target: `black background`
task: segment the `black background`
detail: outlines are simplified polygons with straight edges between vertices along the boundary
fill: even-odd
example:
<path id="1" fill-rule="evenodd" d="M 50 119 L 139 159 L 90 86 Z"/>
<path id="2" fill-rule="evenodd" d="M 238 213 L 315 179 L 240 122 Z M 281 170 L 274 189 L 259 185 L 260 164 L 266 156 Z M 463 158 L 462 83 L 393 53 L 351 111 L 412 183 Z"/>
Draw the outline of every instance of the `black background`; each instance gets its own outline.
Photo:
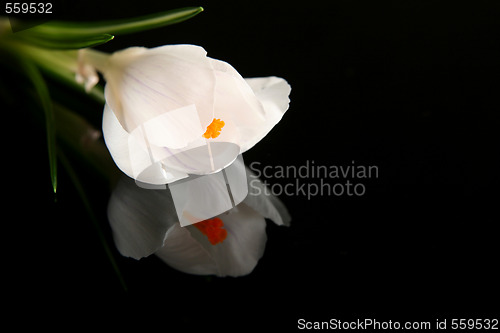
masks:
<path id="1" fill-rule="evenodd" d="M 498 314 L 498 222 L 499 148 L 500 8 L 497 1 L 336 1 L 320 2 L 216 2 L 155 1 L 119 2 L 76 1 L 67 9 L 66 19 L 93 20 L 130 17 L 186 6 L 203 6 L 205 11 L 189 21 L 151 31 L 118 37 L 98 49 L 110 52 L 135 45 L 151 47 L 179 43 L 203 45 L 209 56 L 229 62 L 245 77 L 274 76 L 284 77 L 292 87 L 290 110 L 268 136 L 243 156 L 247 164 L 254 161 L 273 166 L 302 165 L 313 160 L 316 165 L 377 165 L 380 177 L 365 181 L 365 196 L 280 196 L 293 217 L 290 229 L 268 223 L 268 240 L 265 254 L 251 275 L 237 278 L 196 277 L 175 271 L 153 256 L 139 261 L 124 258 L 115 250 L 105 212 L 109 190 L 104 181 L 82 165 L 78 170 L 129 291 L 124 292 L 67 173 L 60 167 L 57 203 L 51 189 L 43 127 L 34 119 L 20 90 L 24 82 L 3 69 L 3 113 L 14 117 L 5 127 L 12 130 L 5 140 L 6 193 L 14 202 L 4 206 L 5 265 L 2 274 L 10 278 L 3 288 L 21 302 L 12 309 L 21 313 L 27 310 L 46 313 L 49 324 L 70 316 L 97 325 L 97 318 L 109 318 L 120 324 L 139 318 L 143 324 L 160 323 L 165 331 L 175 327 L 197 327 L 236 331 L 268 325 L 286 331 L 297 330 L 297 319 L 316 320 L 369 318 L 398 320 L 417 319 L 434 322 L 440 318 L 483 318 Z M 83 114 L 99 129 L 101 107 L 90 102 L 79 103 Z M 285 184 L 293 179 L 268 178 L 269 184 Z M 5 77 L 14 83 L 5 85 Z"/>

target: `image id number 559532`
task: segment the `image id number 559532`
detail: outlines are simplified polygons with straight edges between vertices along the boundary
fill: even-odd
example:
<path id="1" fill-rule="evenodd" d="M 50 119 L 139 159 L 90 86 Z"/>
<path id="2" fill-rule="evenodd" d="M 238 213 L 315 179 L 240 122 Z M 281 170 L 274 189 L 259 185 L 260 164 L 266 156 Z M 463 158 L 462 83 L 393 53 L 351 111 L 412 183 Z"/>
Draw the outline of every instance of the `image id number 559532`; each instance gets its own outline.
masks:
<path id="1" fill-rule="evenodd" d="M 487 329 L 498 330 L 498 319 L 452 319 L 451 325 L 451 329 L 455 330 L 456 329 Z"/>
<path id="2" fill-rule="evenodd" d="M 13 3 L 7 2 L 5 6 L 5 14 L 52 14 L 52 3 L 48 2 L 48 3 L 37 2 L 23 3 L 19 3 L 15 2 Z"/>

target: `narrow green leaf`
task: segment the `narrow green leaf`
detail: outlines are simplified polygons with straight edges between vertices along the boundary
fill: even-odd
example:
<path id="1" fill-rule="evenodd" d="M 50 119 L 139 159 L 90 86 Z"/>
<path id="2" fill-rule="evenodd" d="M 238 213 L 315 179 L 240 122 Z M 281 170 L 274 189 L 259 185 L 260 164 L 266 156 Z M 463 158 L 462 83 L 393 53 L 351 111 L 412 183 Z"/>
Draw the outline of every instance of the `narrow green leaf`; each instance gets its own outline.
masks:
<path id="1" fill-rule="evenodd" d="M 94 22 L 75 22 L 51 21 L 17 33 L 19 34 L 37 37 L 54 38 L 55 35 L 58 38 L 69 40 L 76 37 L 89 36 L 95 36 L 101 34 L 112 34 L 114 35 L 127 34 L 152 29 L 181 22 L 193 17 L 203 11 L 203 7 L 187 7 L 134 18 L 110 21 Z"/>
<path id="2" fill-rule="evenodd" d="M 45 115 L 45 120 L 47 139 L 49 163 L 50 167 L 50 173 L 54 194 L 57 190 L 57 167 L 56 144 L 56 140 L 55 121 L 52 103 L 47 86 L 41 74 L 36 66 L 32 62 L 27 59 L 21 57 L 19 58 L 22 70 L 31 81 L 39 98 L 41 106 Z"/>
<path id="3" fill-rule="evenodd" d="M 94 213 L 86 193 L 78 176 L 63 152 L 59 152 L 59 158 L 61 162 L 68 174 L 79 195 L 81 200 L 88 215 L 93 224 L 96 229 L 98 237 L 111 264 L 123 289 L 127 291 L 128 289 L 111 250 L 108 244 L 100 226 L 97 218 Z"/>
<path id="4" fill-rule="evenodd" d="M 87 35 L 82 36 L 64 37 L 66 38 L 47 36 L 33 36 L 29 34 L 17 34 L 23 41 L 36 46 L 45 48 L 54 49 L 77 49 L 93 47 L 103 44 L 113 39 L 114 37 L 113 35 L 105 34 L 101 34 L 86 36 Z"/>

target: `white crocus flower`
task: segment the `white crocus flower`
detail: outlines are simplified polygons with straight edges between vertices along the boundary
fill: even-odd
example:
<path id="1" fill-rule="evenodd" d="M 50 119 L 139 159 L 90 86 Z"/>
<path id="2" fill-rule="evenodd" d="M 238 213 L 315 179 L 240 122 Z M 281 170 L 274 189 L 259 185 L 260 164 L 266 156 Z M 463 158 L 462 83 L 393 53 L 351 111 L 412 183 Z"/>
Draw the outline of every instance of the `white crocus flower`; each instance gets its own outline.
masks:
<path id="1" fill-rule="evenodd" d="M 236 157 L 256 144 L 278 123 L 288 107 L 291 88 L 284 79 L 273 77 L 245 79 L 228 63 L 207 57 L 206 52 L 202 47 L 191 45 L 169 45 L 150 49 L 139 47 L 133 47 L 108 55 L 92 50 L 83 50 L 80 55 L 80 68 L 79 79 L 95 82 L 95 76 L 89 65 L 102 73 L 106 81 L 105 93 L 106 101 L 103 118 L 103 133 L 106 144 L 115 162 L 124 173 L 137 180 L 151 184 L 165 184 L 184 178 L 189 174 L 203 175 L 219 171 L 232 163 Z"/>
<path id="2" fill-rule="evenodd" d="M 275 197 L 265 194 L 264 185 L 254 176 L 249 174 L 248 180 L 252 182 L 248 195 L 243 202 L 225 213 L 187 227 L 182 227 L 178 221 L 173 202 L 168 189 L 158 190 L 149 190 L 137 186 L 133 180 L 127 177 L 122 178 L 113 192 L 108 207 L 108 216 L 117 248 L 122 255 L 138 259 L 155 254 L 173 268 L 189 274 L 227 276 L 235 277 L 249 274 L 254 269 L 264 252 L 266 242 L 265 219 L 270 219 L 279 225 L 289 225 L 290 217 L 284 205 Z"/>

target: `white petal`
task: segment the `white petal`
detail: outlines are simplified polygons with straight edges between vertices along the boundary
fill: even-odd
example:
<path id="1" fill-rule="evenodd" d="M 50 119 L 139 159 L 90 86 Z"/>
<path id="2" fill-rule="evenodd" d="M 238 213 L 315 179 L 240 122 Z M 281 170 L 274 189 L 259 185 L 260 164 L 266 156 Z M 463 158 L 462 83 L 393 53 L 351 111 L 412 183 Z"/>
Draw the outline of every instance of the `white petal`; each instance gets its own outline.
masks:
<path id="1" fill-rule="evenodd" d="M 113 159 L 118 167 L 126 174 L 130 177 L 146 183 L 155 184 L 164 184 L 178 180 L 187 177 L 187 174 L 171 169 L 165 169 L 156 156 L 157 149 L 151 145 L 146 146 L 143 136 L 135 132 L 131 136 L 121 125 L 115 115 L 106 103 L 103 114 L 103 122 L 102 126 L 104 139 L 107 147 L 110 152 Z"/>
<path id="2" fill-rule="evenodd" d="M 289 106 L 289 96 L 291 91 L 291 87 L 284 79 L 276 77 L 266 77 L 262 78 L 252 78 L 246 79 L 246 81 L 252 89 L 259 100 L 262 104 L 265 111 L 265 123 L 257 128 L 249 135 L 245 137 L 245 141 L 241 143 L 242 152 L 244 152 L 251 148 L 269 133 L 269 132 L 282 118 Z"/>
<path id="3" fill-rule="evenodd" d="M 198 175 L 204 175 L 218 172 L 232 163 L 238 157 L 241 148 L 236 144 L 229 142 L 214 142 L 200 137 L 201 144 L 197 144 L 199 141 L 194 141 L 192 145 L 180 150 L 165 148 L 169 155 L 162 160 L 163 164 L 169 169 L 174 169 L 180 172 Z"/>
<path id="4" fill-rule="evenodd" d="M 169 186 L 181 226 L 185 226 L 212 218 L 229 210 L 240 203 L 248 195 L 248 186 L 245 168 L 241 154 L 238 159 L 232 164 L 223 170 L 217 173 L 201 176 L 191 176 L 187 178 L 171 184 Z"/>
<path id="5" fill-rule="evenodd" d="M 137 128 L 141 128 L 144 132 L 151 144 L 162 147 L 163 146 L 177 149 L 186 147 L 192 141 L 200 137 L 205 131 L 202 127 L 195 104 L 191 104 L 162 113 L 140 124 Z"/>
<path id="6" fill-rule="evenodd" d="M 247 167 L 247 179 L 249 183 L 249 191 L 243 203 L 247 205 L 266 218 L 270 219 L 278 225 L 290 226 L 291 217 L 285 205 L 276 197 L 270 191 L 259 179 L 256 175 L 254 175 Z"/>
<path id="7" fill-rule="evenodd" d="M 104 73 L 107 83 L 105 92 L 107 101 L 125 130 L 130 132 L 142 124 L 149 123 L 148 136 L 153 144 L 176 149 L 182 148 L 201 136 L 213 119 L 215 76 L 211 64 L 203 48 L 191 45 L 168 45 L 152 49 L 134 48 L 114 53 L 108 61 L 112 66 Z"/>
<path id="8" fill-rule="evenodd" d="M 264 109 L 252 90 L 246 82 L 241 76 L 232 66 L 225 62 L 213 59 L 211 59 L 215 71 L 216 79 L 215 100 L 214 117 L 222 120 L 226 123 L 221 132 L 220 136 L 213 140 L 218 141 L 233 142 L 240 145 L 256 134 L 257 129 L 265 124 L 265 116 Z"/>
<path id="9" fill-rule="evenodd" d="M 148 256 L 154 253 L 163 246 L 163 241 L 169 228 L 178 223 L 177 217 L 175 213 L 175 208 L 168 190 L 154 190 L 139 188 L 134 181 L 127 177 L 122 177 L 118 183 L 111 196 L 108 206 L 108 217 L 113 233 L 115 243 L 120 253 L 125 256 L 137 259 Z"/>
<path id="10" fill-rule="evenodd" d="M 169 229 L 165 238 L 165 242 L 163 247 L 155 253 L 158 257 L 170 266 L 178 270 L 189 274 L 204 275 L 216 275 L 218 271 L 216 264 L 209 254 L 198 241 L 193 238 L 188 230 L 177 224 Z"/>
<path id="11" fill-rule="evenodd" d="M 231 200 L 227 188 L 222 172 L 198 177 L 190 177 L 180 181 L 169 185 L 181 226 L 185 226 L 211 218 L 229 210 L 232 208 Z"/>
<path id="12" fill-rule="evenodd" d="M 195 239 L 202 244 L 216 263 L 218 276 L 230 276 L 235 277 L 250 274 L 264 253 L 267 238 L 265 230 L 266 224 L 264 218 L 244 204 L 241 204 L 227 214 L 217 216 L 223 221 L 224 227 L 228 233 L 227 238 L 221 243 L 214 245 L 210 244 L 206 236 L 201 233 L 195 226 L 189 226 L 187 227 Z"/>
<path id="13" fill-rule="evenodd" d="M 264 107 L 273 105 L 277 107 L 277 110 L 266 110 L 266 114 L 271 111 L 275 111 L 278 115 L 284 113 L 288 109 L 290 101 L 289 97 L 291 90 L 290 85 L 282 78 L 271 76 L 272 77 L 251 78 L 247 78 L 246 81 L 263 105 Z"/>

